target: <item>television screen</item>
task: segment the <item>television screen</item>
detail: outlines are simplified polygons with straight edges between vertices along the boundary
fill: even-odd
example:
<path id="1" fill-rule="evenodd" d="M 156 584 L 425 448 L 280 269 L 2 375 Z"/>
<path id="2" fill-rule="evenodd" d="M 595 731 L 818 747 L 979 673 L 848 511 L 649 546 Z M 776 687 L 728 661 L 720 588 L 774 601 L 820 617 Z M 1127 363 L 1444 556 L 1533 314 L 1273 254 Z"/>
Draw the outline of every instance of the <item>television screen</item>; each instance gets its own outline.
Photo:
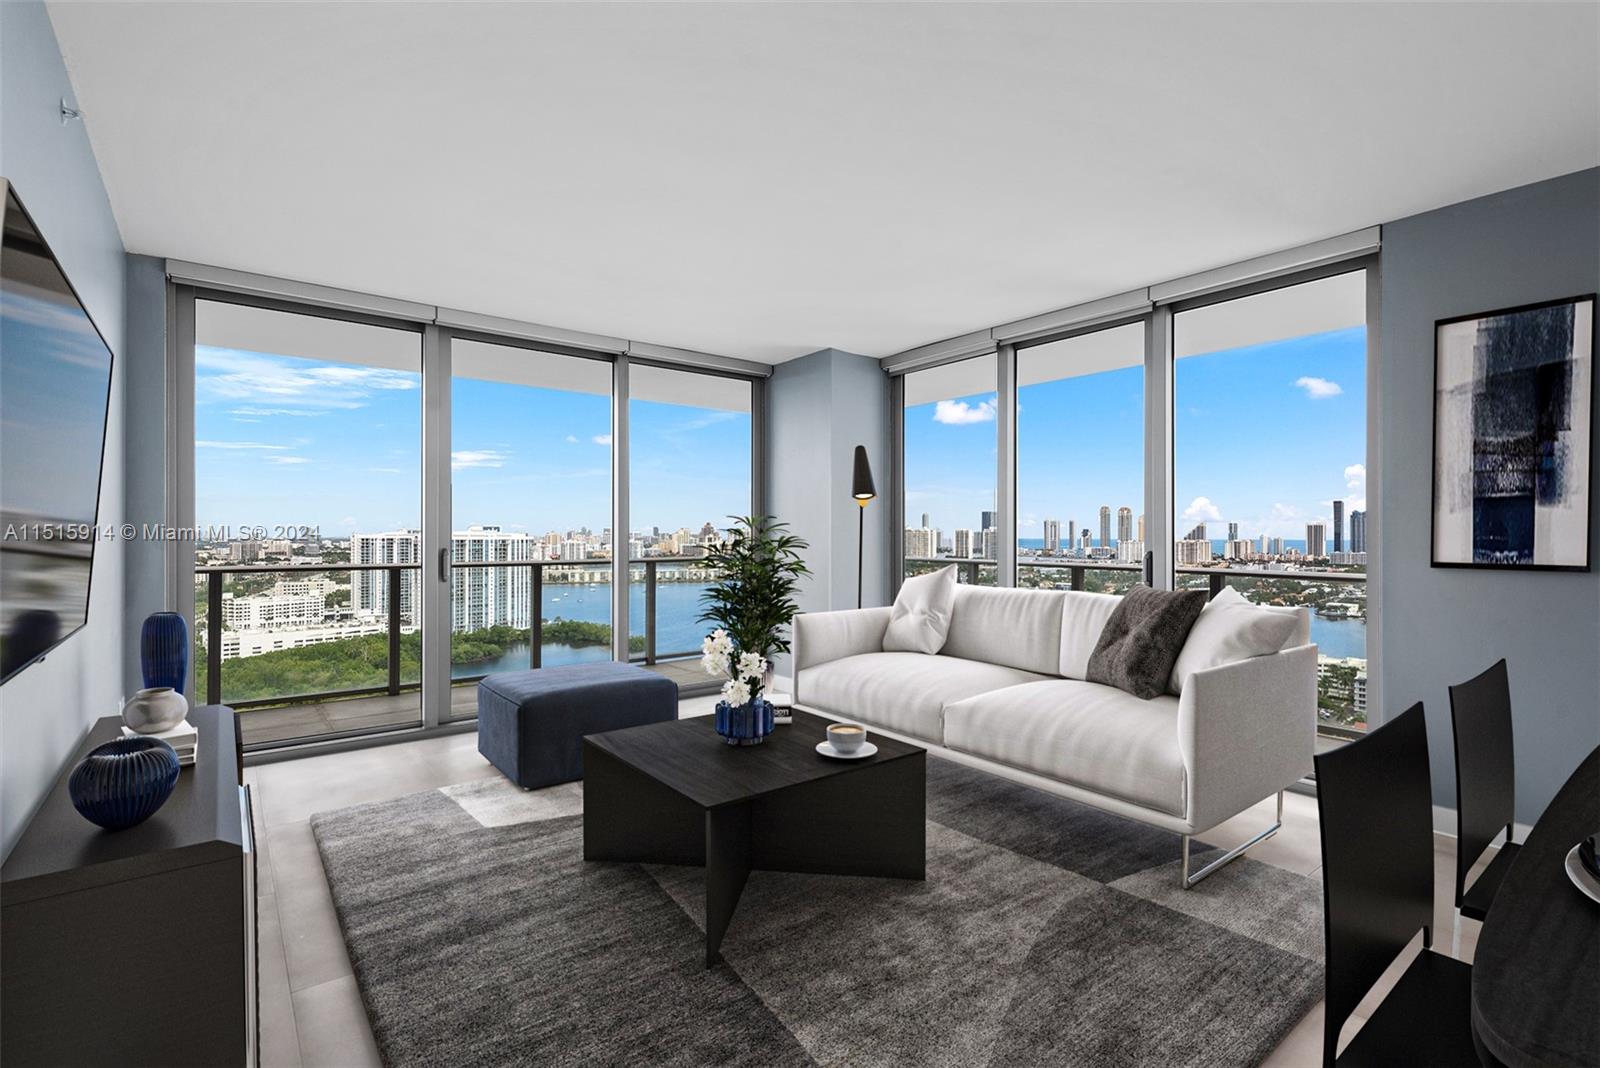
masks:
<path id="1" fill-rule="evenodd" d="M 45 242 L 8 183 L 0 180 L 5 196 L 3 241 L 0 245 L 0 683 L 38 659 L 86 623 L 113 356 Z"/>

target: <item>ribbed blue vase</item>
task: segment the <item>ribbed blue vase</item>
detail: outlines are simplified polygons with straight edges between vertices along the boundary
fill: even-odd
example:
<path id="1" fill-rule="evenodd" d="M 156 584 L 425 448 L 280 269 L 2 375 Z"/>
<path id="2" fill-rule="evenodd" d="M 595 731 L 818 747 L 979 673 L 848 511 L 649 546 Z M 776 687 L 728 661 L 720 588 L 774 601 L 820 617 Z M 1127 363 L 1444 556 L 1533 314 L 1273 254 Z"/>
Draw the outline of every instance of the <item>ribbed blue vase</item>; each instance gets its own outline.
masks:
<path id="1" fill-rule="evenodd" d="M 189 631 L 184 616 L 175 612 L 156 612 L 147 617 L 141 629 L 140 652 L 142 674 L 145 688 L 172 687 L 180 694 L 184 694 L 190 651 Z"/>
<path id="2" fill-rule="evenodd" d="M 163 740 L 151 737 L 120 738 L 96 747 L 75 768 L 69 779 L 69 794 L 75 807 L 84 818 L 109 830 L 125 829 L 142 822 L 158 811 L 171 795 L 179 777 L 180 767 L 176 752 Z"/>
<path id="3" fill-rule="evenodd" d="M 715 729 L 728 745 L 747 746 L 761 744 L 774 729 L 774 708 L 767 700 L 759 698 L 753 702 L 733 706 L 724 701 L 717 704 L 715 712 Z"/>

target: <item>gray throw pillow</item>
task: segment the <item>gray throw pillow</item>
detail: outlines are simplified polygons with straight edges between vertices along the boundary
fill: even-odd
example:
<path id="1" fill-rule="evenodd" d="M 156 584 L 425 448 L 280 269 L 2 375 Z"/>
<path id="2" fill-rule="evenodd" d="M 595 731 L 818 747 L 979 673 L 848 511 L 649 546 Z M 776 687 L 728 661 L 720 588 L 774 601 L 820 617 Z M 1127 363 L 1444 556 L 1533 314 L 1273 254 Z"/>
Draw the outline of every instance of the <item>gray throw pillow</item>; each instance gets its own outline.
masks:
<path id="1" fill-rule="evenodd" d="M 1208 601 L 1205 590 L 1163 591 L 1137 585 L 1124 596 L 1106 624 L 1087 664 L 1086 680 L 1112 686 L 1147 700 L 1166 694 L 1173 667 L 1190 632 Z"/>

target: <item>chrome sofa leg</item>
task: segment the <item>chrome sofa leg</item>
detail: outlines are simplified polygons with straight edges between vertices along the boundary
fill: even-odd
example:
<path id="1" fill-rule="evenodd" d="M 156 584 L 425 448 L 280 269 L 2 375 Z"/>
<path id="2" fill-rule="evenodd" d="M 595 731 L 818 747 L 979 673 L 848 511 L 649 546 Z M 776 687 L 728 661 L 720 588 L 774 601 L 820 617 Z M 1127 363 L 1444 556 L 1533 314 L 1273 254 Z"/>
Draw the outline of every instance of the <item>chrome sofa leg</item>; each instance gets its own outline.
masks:
<path id="1" fill-rule="evenodd" d="M 1183 889 L 1188 890 L 1213 873 L 1242 854 L 1251 847 L 1275 835 L 1282 828 L 1284 792 L 1279 790 L 1276 799 L 1276 821 L 1267 828 L 1246 842 L 1226 853 L 1191 875 L 1191 835 L 1182 835 L 1182 861 L 1181 882 Z"/>

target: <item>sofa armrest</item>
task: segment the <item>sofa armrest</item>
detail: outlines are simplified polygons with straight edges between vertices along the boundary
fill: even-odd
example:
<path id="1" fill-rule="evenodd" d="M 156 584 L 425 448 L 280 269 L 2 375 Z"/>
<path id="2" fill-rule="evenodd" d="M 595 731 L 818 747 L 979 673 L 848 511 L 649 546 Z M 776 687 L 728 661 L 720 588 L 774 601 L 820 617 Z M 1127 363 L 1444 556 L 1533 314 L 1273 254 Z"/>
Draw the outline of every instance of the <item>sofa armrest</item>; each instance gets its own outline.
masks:
<path id="1" fill-rule="evenodd" d="M 792 623 L 792 645 L 794 700 L 801 701 L 801 674 L 807 668 L 846 657 L 871 652 L 880 652 L 892 609 L 888 606 L 863 609 L 805 613 L 795 616 Z"/>
<path id="2" fill-rule="evenodd" d="M 1178 721 L 1179 743 L 1186 774 L 1187 819 L 1196 834 L 1210 828 L 1301 779 L 1312 771 L 1317 705 L 1317 646 L 1302 646 L 1197 672 L 1186 681 L 1180 701 Z"/>

